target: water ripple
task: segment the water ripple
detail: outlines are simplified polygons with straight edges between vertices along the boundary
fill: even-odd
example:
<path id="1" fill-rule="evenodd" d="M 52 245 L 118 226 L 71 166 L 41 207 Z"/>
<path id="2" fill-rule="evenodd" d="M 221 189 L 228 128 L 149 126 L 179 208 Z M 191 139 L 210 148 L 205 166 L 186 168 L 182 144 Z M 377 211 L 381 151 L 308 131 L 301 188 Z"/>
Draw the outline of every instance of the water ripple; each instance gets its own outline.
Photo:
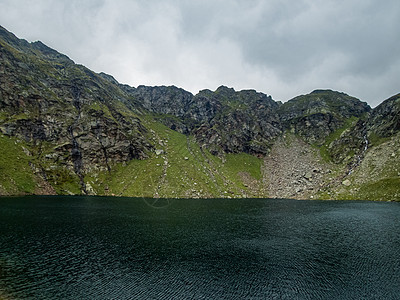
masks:
<path id="1" fill-rule="evenodd" d="M 398 226 L 400 219 L 400 205 L 363 202 L 316 202 L 281 200 L 176 200 L 167 207 L 154 209 L 141 201 L 133 199 L 83 198 L 27 198 L 0 199 L 0 298 L 33 299 L 280 299 L 396 299 L 400 293 L 400 230 Z"/>

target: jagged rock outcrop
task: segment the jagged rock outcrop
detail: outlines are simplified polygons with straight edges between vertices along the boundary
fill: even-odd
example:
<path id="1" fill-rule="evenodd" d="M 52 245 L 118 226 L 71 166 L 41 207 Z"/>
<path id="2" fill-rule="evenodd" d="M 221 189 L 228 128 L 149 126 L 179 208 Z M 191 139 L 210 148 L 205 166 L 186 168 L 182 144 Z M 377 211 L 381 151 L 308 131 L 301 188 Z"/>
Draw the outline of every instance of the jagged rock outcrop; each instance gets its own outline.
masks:
<path id="1" fill-rule="evenodd" d="M 400 94 L 391 97 L 383 102 L 379 105 L 372 111 L 370 116 L 366 124 L 369 134 L 375 134 L 380 137 L 388 137 L 393 135 L 400 131 Z"/>
<path id="2" fill-rule="evenodd" d="M 188 119 L 187 112 L 194 97 L 191 93 L 174 86 L 163 86 L 151 87 L 142 85 L 135 88 L 125 85 L 119 86 L 130 95 L 148 111 L 154 113 L 157 120 L 174 130 L 186 134 L 190 132 L 191 123 Z"/>
<path id="3" fill-rule="evenodd" d="M 366 122 L 364 119 L 358 120 L 356 119 L 345 129 L 343 131 L 337 138 L 327 143 L 326 148 L 333 162 L 338 163 L 345 163 L 350 164 L 349 168 L 353 168 L 355 165 L 358 165 L 369 145 L 369 141 L 367 135 Z"/>
<path id="4" fill-rule="evenodd" d="M 193 99 L 193 95 L 189 92 L 177 87 L 173 86 L 162 86 L 152 87 L 140 85 L 135 89 L 131 87 L 130 92 L 135 98 L 139 100 L 143 107 L 150 111 L 158 114 L 171 115 L 178 117 L 185 117 L 188 110 Z"/>
<path id="5" fill-rule="evenodd" d="M 361 118 L 359 119 L 354 119 L 340 135 L 334 140 L 329 143 L 327 149 L 334 162 L 339 163 L 345 162 L 350 164 L 350 168 L 353 168 L 358 165 L 363 158 L 367 149 L 375 144 L 380 143 L 381 139 L 391 137 L 397 134 L 400 130 L 400 95 L 398 94 L 386 100 Z"/>
<path id="6" fill-rule="evenodd" d="M 202 91 L 196 96 L 189 113 L 192 118 L 198 121 L 200 125 L 194 129 L 194 133 L 199 143 L 206 146 L 211 149 L 213 153 L 223 152 L 234 153 L 242 152 L 265 155 L 269 150 L 275 138 L 282 133 L 281 125 L 276 111 L 279 105 L 271 97 L 253 90 L 245 90 L 237 92 L 233 89 L 221 86 L 214 92 L 207 91 Z"/>
<path id="7" fill-rule="evenodd" d="M 347 120 L 353 117 L 360 118 L 371 110 L 368 104 L 346 94 L 329 90 L 315 90 L 311 94 L 299 96 L 285 103 L 280 107 L 278 112 L 284 127 L 299 135 L 304 138 L 307 142 L 321 145 L 330 134 L 339 128 L 344 126 Z"/>
<path id="8" fill-rule="evenodd" d="M 205 89 L 194 96 L 190 93 L 175 87 L 151 87 L 139 86 L 137 89 L 125 86 L 124 89 L 137 99 L 148 111 L 162 115 L 155 117 L 170 128 L 186 134 L 193 134 L 201 145 L 211 150 L 214 154 L 231 152 L 235 153 L 242 152 L 266 155 L 274 139 L 281 133 L 281 125 L 276 111 L 279 106 L 271 97 L 253 90 L 235 91 L 234 89 L 221 86 L 214 92 Z"/>

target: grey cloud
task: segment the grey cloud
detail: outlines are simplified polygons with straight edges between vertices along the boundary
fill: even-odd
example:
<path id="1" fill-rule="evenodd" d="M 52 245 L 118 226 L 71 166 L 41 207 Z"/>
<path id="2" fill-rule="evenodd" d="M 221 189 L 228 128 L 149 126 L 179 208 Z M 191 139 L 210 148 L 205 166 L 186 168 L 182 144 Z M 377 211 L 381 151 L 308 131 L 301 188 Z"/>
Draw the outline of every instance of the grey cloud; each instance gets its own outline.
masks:
<path id="1" fill-rule="evenodd" d="M 173 84 L 194 92 L 204 88 L 214 89 L 221 84 L 232 86 L 237 89 L 253 88 L 272 95 L 276 99 L 285 100 L 302 93 L 307 93 L 316 88 L 329 88 L 341 90 L 367 101 L 373 106 L 398 91 L 400 74 L 400 40 L 398 30 L 400 26 L 400 2 L 396 0 L 379 1 L 372 0 L 323 1 L 319 0 L 279 1 L 249 0 L 245 1 L 211 0 L 194 1 L 176 0 L 139 0 L 135 1 L 121 0 L 64 0 L 39 0 L 34 3 L 26 0 L 0 0 L 0 14 L 1 24 L 19 36 L 31 40 L 41 40 L 50 46 L 68 55 L 74 60 L 99 72 L 104 71 L 115 76 L 119 81 L 133 85 L 146 84 L 150 85 Z"/>

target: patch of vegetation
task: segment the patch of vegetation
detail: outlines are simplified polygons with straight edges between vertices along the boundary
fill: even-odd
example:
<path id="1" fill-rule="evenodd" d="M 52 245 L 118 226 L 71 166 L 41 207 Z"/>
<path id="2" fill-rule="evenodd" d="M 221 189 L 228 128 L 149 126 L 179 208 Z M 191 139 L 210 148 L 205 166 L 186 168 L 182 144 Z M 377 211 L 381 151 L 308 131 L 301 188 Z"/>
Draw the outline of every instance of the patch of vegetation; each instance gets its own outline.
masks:
<path id="1" fill-rule="evenodd" d="M 138 116 L 135 112 L 130 109 L 128 109 L 126 105 L 120 101 L 113 99 L 111 105 L 112 103 L 112 107 L 116 109 L 115 110 L 123 116 L 129 118 L 138 118 Z"/>
<path id="2" fill-rule="evenodd" d="M 229 100 L 231 101 L 226 101 L 226 104 L 229 109 L 228 111 L 230 111 L 243 110 L 248 108 L 248 105 L 245 103 L 239 100 Z"/>
<path id="3" fill-rule="evenodd" d="M 127 196 L 149 197 L 153 197 L 155 191 L 158 183 L 158 180 L 161 175 L 162 170 L 160 167 L 161 159 L 150 159 L 146 160 L 132 160 L 126 165 L 120 164 L 114 167 L 109 176 L 106 176 L 107 180 L 105 188 L 111 194 Z"/>
<path id="4" fill-rule="evenodd" d="M 54 143 L 45 141 L 41 141 L 34 144 L 29 145 L 29 149 L 32 154 L 32 161 L 36 167 L 41 169 L 45 175 L 48 182 L 54 189 L 57 194 L 81 194 L 80 180 L 78 176 L 72 171 L 68 169 L 65 165 L 61 164 L 59 160 L 66 160 L 70 153 L 64 153 L 64 155 L 58 154 L 54 156 L 56 149 L 62 147 L 62 145 L 57 145 Z"/>
<path id="5" fill-rule="evenodd" d="M 226 162 L 224 165 L 228 172 L 237 176 L 238 172 L 246 172 L 250 174 L 254 178 L 258 180 L 262 178 L 261 168 L 262 164 L 262 160 L 254 156 L 244 153 L 237 154 L 226 154 Z"/>
<path id="6" fill-rule="evenodd" d="M 37 187 L 31 167 L 29 165 L 31 158 L 25 154 L 23 149 L 27 147 L 25 143 L 14 138 L 7 137 L 3 135 L 0 135 L 0 194 L 26 194 L 33 193 Z"/>
<path id="7" fill-rule="evenodd" d="M 337 196 L 337 200 L 361 200 L 384 201 L 400 201 L 400 188 L 399 190 L 400 182 L 400 177 L 392 177 L 388 178 L 384 178 L 376 181 L 366 183 L 361 185 L 356 188 L 357 192 L 353 191 L 355 189 L 350 187 L 341 192 Z"/>
<path id="8" fill-rule="evenodd" d="M 177 122 L 182 122 L 181 119 L 171 114 L 158 114 L 155 113 L 151 114 L 154 119 L 154 120 L 161 121 L 165 120 L 169 120 Z"/>
<path id="9" fill-rule="evenodd" d="M 102 103 L 101 103 L 98 101 L 93 101 L 88 107 L 89 110 L 95 110 L 95 111 L 100 113 L 104 115 L 105 117 L 115 121 L 115 120 L 112 114 L 107 106 Z"/>
<path id="10" fill-rule="evenodd" d="M 0 124 L 3 124 L 6 120 L 8 117 L 8 113 L 4 112 L 5 111 L 0 111 Z"/>
<path id="11" fill-rule="evenodd" d="M 384 143 L 389 140 L 390 140 L 390 137 L 382 137 L 377 134 L 373 132 L 370 132 L 368 138 L 369 142 L 371 145 L 372 146 L 377 146 Z"/>
<path id="12" fill-rule="evenodd" d="M 400 177 L 393 177 L 381 179 L 375 182 L 364 184 L 361 188 L 359 194 L 362 199 L 372 200 L 389 201 L 400 201 Z"/>
<path id="13" fill-rule="evenodd" d="M 46 175 L 48 180 L 54 188 L 57 194 L 81 194 L 80 180 L 76 174 L 63 167 L 58 167 L 56 168 L 52 168 L 46 171 Z"/>

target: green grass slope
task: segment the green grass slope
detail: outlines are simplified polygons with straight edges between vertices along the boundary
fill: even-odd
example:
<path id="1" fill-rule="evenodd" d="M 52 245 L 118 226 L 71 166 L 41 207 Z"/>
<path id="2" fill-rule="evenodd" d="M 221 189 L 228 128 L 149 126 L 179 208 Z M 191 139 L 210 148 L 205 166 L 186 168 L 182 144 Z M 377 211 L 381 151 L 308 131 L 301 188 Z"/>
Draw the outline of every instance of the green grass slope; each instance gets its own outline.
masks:
<path id="1" fill-rule="evenodd" d="M 25 142 L 15 137 L 11 137 L 0 134 L 0 195 L 50 194 L 80 194 L 80 184 L 79 179 L 73 172 L 68 170 L 65 166 L 59 165 L 54 165 L 51 161 L 54 145 L 47 143 L 42 143 L 34 145 Z"/>
<path id="2" fill-rule="evenodd" d="M 1 134 L 0 135 L 0 195 L 17 195 L 34 193 L 37 187 L 35 177 L 29 164 L 31 159 L 24 151 L 26 151 L 26 144 L 14 138 L 9 138 Z"/>
<path id="3" fill-rule="evenodd" d="M 258 197 L 265 196 L 260 188 L 262 159 L 246 154 L 227 154 L 222 157 L 213 156 L 205 149 L 201 149 L 192 136 L 187 136 L 172 130 L 157 122 L 150 116 L 145 118 L 144 123 L 150 130 L 156 150 L 148 160 L 133 160 L 126 164 L 118 164 L 113 167 L 110 172 L 106 171 L 88 174 L 85 179 L 88 185 L 93 189 L 93 193 L 98 194 L 125 196 L 164 198 L 177 197 L 203 198 L 208 197 Z"/>
<path id="4" fill-rule="evenodd" d="M 133 159 L 129 163 L 112 165 L 110 170 L 88 172 L 84 178 L 89 194 L 158 198 L 182 198 L 247 197 L 251 198 L 266 197 L 270 194 L 264 180 L 271 170 L 268 165 L 263 165 L 263 160 L 254 156 L 242 153 L 238 154 L 229 154 L 219 157 L 210 154 L 207 149 L 202 149 L 195 141 L 193 137 L 184 135 L 172 130 L 158 122 L 151 116 L 146 116 L 142 121 L 148 129 L 156 149 L 148 159 L 140 160 Z M 320 199 L 400 201 L 400 133 L 369 148 L 360 163 L 350 174 L 346 174 L 346 165 L 329 163 L 331 171 L 325 178 L 326 182 L 320 182 L 320 190 L 316 189 L 313 194 L 313 199 Z M 49 194 L 77 194 L 81 193 L 79 178 L 62 165 L 56 167 L 51 161 L 51 155 L 54 144 L 31 145 L 17 138 L 0 135 L 0 195 Z M 288 150 L 296 145 L 287 144 Z M 323 151 L 320 160 L 325 161 Z"/>

